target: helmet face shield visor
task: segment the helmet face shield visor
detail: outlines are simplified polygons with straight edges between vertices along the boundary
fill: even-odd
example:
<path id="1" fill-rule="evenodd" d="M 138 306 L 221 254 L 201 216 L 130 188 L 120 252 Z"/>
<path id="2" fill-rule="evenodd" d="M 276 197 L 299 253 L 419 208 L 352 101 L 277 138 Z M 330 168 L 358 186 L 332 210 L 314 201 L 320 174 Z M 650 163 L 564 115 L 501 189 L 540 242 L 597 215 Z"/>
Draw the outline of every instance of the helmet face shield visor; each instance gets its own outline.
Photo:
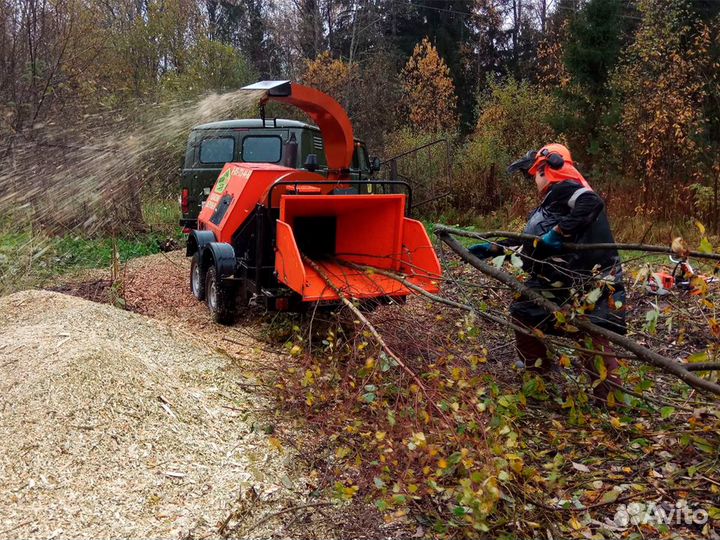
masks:
<path id="1" fill-rule="evenodd" d="M 510 164 L 507 169 L 507 173 L 512 174 L 518 172 L 522 172 L 526 179 L 532 179 L 533 177 L 529 172 L 536 160 L 537 152 L 532 150 L 526 153 L 526 155 Z"/>

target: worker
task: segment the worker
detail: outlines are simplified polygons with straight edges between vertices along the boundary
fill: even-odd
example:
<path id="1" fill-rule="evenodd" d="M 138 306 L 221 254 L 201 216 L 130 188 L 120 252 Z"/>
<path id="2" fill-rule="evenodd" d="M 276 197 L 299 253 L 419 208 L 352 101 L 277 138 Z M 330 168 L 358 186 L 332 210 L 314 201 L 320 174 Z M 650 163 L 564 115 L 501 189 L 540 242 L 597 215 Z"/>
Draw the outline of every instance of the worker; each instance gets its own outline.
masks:
<path id="1" fill-rule="evenodd" d="M 561 306 L 574 305 L 575 311 L 586 314 L 591 322 L 620 334 L 626 334 L 624 307 L 625 299 L 621 261 L 616 249 L 574 251 L 564 249 L 564 242 L 584 244 L 614 243 L 603 202 L 576 168 L 569 150 L 561 144 L 548 144 L 536 152 L 531 151 L 508 167 L 508 173 L 522 172 L 527 179 L 535 182 L 541 201 L 538 207 L 530 214 L 524 233 L 538 237 L 537 241 L 524 241 L 519 252 L 530 278 L 524 284 Z M 616 386 L 598 380 L 598 372 L 603 368 L 595 362 L 605 362 L 606 380 L 619 385 L 617 373 L 618 365 L 610 344 L 605 338 L 566 333 L 555 316 L 522 296 L 513 302 L 510 309 L 513 322 L 528 329 L 539 329 L 543 334 L 568 335 L 580 343 L 579 348 L 599 351 L 601 355 L 581 350 L 578 354 L 595 383 L 594 394 L 602 402 Z M 517 353 L 522 363 L 528 369 L 546 374 L 553 366 L 545 343 L 535 335 L 515 331 Z M 470 252 L 481 259 L 503 253 L 505 247 L 513 245 L 511 240 L 495 243 L 480 243 L 470 247 Z"/>

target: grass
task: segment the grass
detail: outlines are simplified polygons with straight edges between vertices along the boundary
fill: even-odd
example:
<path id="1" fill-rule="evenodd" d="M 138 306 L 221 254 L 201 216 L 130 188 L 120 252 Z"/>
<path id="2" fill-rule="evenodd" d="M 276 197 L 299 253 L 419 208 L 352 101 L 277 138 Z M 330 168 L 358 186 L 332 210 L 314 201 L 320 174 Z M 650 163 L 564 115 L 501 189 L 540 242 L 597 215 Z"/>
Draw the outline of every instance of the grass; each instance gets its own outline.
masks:
<path id="1" fill-rule="evenodd" d="M 59 276 L 87 269 L 98 268 L 109 268 L 113 258 L 113 238 L 106 235 L 87 235 L 80 233 L 61 235 L 49 235 L 34 229 L 31 225 L 21 228 L 6 222 L 0 229 L 0 294 L 7 294 L 20 290 L 45 286 Z M 144 202 L 143 208 L 146 230 L 138 233 L 128 232 L 114 239 L 121 264 L 133 258 L 159 253 L 162 244 L 169 239 L 181 242 L 182 232 L 178 225 L 179 211 L 177 203 L 168 199 L 151 199 Z"/>
<path id="2" fill-rule="evenodd" d="M 181 229 L 178 224 L 181 215 L 178 200 L 174 198 L 165 197 L 167 198 L 152 198 L 144 201 L 142 210 L 145 223 L 151 231 L 163 234 L 169 237 L 179 238 L 181 234 Z"/>

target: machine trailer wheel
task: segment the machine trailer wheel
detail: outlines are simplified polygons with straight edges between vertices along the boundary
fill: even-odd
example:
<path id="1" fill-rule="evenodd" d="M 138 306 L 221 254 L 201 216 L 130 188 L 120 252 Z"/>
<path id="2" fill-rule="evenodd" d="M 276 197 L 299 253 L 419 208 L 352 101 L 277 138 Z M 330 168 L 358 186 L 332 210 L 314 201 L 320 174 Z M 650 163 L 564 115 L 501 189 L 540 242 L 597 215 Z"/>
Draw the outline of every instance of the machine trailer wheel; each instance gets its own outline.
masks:
<path id="1" fill-rule="evenodd" d="M 190 288 L 193 295 L 199 300 L 205 300 L 206 294 L 206 272 L 203 272 L 200 260 L 200 255 L 199 252 L 194 254 L 191 261 L 190 276 Z"/>
<path id="2" fill-rule="evenodd" d="M 206 284 L 206 299 L 209 310 L 214 321 L 221 324 L 229 325 L 234 322 L 236 314 L 236 291 L 234 287 L 223 284 L 219 277 L 215 266 L 211 266 L 207 271 Z"/>

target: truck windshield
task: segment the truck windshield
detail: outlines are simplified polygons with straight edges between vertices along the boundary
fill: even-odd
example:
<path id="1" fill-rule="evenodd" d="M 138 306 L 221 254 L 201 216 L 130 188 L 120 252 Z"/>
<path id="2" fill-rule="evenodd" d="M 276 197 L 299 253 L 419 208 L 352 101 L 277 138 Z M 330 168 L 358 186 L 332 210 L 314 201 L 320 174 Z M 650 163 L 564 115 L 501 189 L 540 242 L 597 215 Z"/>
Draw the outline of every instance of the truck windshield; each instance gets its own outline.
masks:
<path id="1" fill-rule="evenodd" d="M 249 163 L 276 163 L 280 161 L 282 152 L 282 139 L 278 136 L 247 136 L 243 139 L 242 148 L 242 161 Z"/>

